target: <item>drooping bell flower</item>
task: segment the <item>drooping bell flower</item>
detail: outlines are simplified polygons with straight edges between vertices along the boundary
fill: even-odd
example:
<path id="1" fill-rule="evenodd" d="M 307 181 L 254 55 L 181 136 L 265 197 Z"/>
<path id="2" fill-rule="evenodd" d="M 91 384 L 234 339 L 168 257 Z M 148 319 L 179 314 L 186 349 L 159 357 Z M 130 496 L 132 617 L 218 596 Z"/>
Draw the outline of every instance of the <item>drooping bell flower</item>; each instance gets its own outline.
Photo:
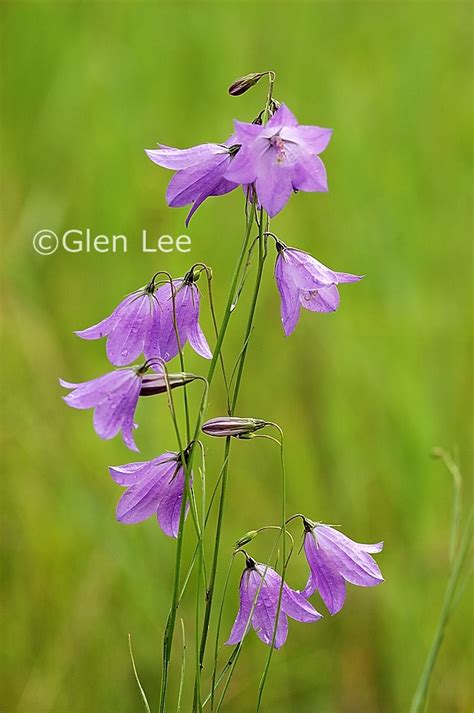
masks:
<path id="1" fill-rule="evenodd" d="M 199 325 L 200 293 L 195 281 L 192 270 L 182 278 L 174 280 L 172 284 L 168 282 L 159 287 L 155 294 L 160 306 L 160 317 L 159 340 L 161 356 L 167 362 L 179 353 L 176 332 L 177 327 L 181 349 L 189 341 L 192 348 L 200 355 L 209 360 L 213 357 L 206 339 Z"/>
<path id="2" fill-rule="evenodd" d="M 231 645 L 240 642 L 252 625 L 259 638 L 267 645 L 271 645 L 273 640 L 281 585 L 281 576 L 274 570 L 266 565 L 257 563 L 251 558 L 247 557 L 247 563 L 240 582 L 240 607 L 229 638 L 225 644 Z M 284 582 L 274 644 L 274 648 L 280 648 L 286 641 L 288 630 L 288 616 L 300 622 L 313 622 L 319 620 L 321 616 L 300 592 L 293 590 Z"/>
<path id="3" fill-rule="evenodd" d="M 216 437 L 227 437 L 246 438 L 251 437 L 253 433 L 269 425 L 266 421 L 260 419 L 233 417 L 227 416 L 225 417 L 219 417 L 206 421 L 202 426 L 202 431 L 208 435 Z"/>
<path id="4" fill-rule="evenodd" d="M 127 488 L 118 503 L 116 513 L 117 521 L 126 524 L 134 524 L 145 520 L 155 514 L 159 525 L 165 534 L 177 538 L 179 530 L 180 516 L 185 487 L 185 474 L 181 454 L 174 452 L 166 452 L 152 460 L 144 462 L 137 462 L 109 468 L 111 476 L 116 483 Z M 184 451 L 185 462 L 188 456 L 188 451 Z M 186 506 L 186 514 L 189 508 L 189 502 Z M 189 481 L 192 486 L 192 474 Z"/>
<path id="5" fill-rule="evenodd" d="M 203 144 L 187 149 L 179 149 L 161 145 L 158 149 L 146 150 L 148 157 L 156 164 L 176 171 L 168 186 L 166 194 L 167 203 L 171 207 L 181 207 L 192 204 L 191 209 L 186 219 L 187 226 L 193 214 L 206 198 L 225 194 L 237 188 L 237 184 L 223 177 L 240 148 L 235 141 L 234 135 L 222 144 L 210 143 Z"/>
<path id="6" fill-rule="evenodd" d="M 67 396 L 63 397 L 65 402 L 70 406 L 77 409 L 94 409 L 93 425 L 96 432 L 102 439 L 108 440 L 121 433 L 124 442 L 130 450 L 138 451 L 133 436 L 133 430 L 137 427 L 134 423 L 134 416 L 138 400 L 140 395 L 149 395 L 166 392 L 168 387 L 174 389 L 198 378 L 191 374 L 171 374 L 166 378 L 162 373 L 147 375 L 146 371 L 154 366 L 154 362 L 147 362 L 139 367 L 132 367 L 115 370 L 93 380 L 79 383 L 71 383 L 60 379 L 60 385 L 72 391 Z"/>
<path id="7" fill-rule="evenodd" d="M 317 590 L 332 615 L 340 611 L 344 604 L 346 593 L 346 582 L 363 587 L 370 587 L 378 585 L 384 580 L 378 565 L 369 553 L 379 553 L 383 548 L 383 542 L 372 544 L 362 544 L 352 540 L 336 529 L 330 526 L 313 522 L 305 519 L 304 549 L 310 569 L 310 575 L 302 595 L 309 597 Z"/>
<path id="8" fill-rule="evenodd" d="M 347 283 L 359 281 L 363 277 L 346 273 L 336 272 L 328 268 L 307 253 L 297 249 L 289 247 L 278 241 L 277 246 L 278 253 L 275 268 L 275 279 L 281 298 L 281 318 L 285 334 L 289 336 L 295 328 L 299 318 L 301 308 L 316 312 L 331 312 L 337 310 L 340 301 L 340 297 L 337 285 L 341 283 Z"/>
<path id="9" fill-rule="evenodd" d="M 235 121 L 235 142 L 242 146 L 225 173 L 225 179 L 240 184 L 250 184 L 254 183 L 259 204 L 272 217 L 282 210 L 293 191 L 328 191 L 325 167 L 318 155 L 327 147 L 333 130 L 314 126 L 299 125 L 295 117 L 285 104 L 281 105 L 265 125 Z"/>
<path id="10" fill-rule="evenodd" d="M 90 340 L 97 339 L 107 336 L 106 354 L 109 360 L 114 366 L 124 366 L 133 362 L 142 354 L 149 360 L 160 356 L 158 339 L 160 310 L 155 293 L 155 283 L 153 279 L 148 285 L 126 296 L 109 316 L 100 322 L 86 329 L 74 332 L 81 338 Z"/>

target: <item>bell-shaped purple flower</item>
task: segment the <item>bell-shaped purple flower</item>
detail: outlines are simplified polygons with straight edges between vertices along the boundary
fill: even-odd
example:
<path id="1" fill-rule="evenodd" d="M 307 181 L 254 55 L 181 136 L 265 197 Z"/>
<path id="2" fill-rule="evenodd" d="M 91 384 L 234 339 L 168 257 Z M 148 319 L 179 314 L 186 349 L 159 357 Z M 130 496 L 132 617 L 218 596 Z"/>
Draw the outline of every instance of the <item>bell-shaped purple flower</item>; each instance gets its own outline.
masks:
<path id="1" fill-rule="evenodd" d="M 117 521 L 126 524 L 132 524 L 147 520 L 151 515 L 156 515 L 159 525 L 166 535 L 177 538 L 178 534 L 182 501 L 185 489 L 185 474 L 181 454 L 174 452 L 166 452 L 155 459 L 144 462 L 137 462 L 109 468 L 111 476 L 116 483 L 127 488 L 118 503 L 116 513 Z M 190 505 L 186 505 L 186 514 Z"/>
<path id="2" fill-rule="evenodd" d="M 346 273 L 336 272 L 326 267 L 306 252 L 286 246 L 278 241 L 277 246 L 278 254 L 275 266 L 275 278 L 281 298 L 281 318 L 285 334 L 289 336 L 295 328 L 299 318 L 301 308 L 316 312 L 331 312 L 337 310 L 340 300 L 339 292 L 337 288 L 338 284 L 359 281 L 363 277 Z"/>
<path id="3" fill-rule="evenodd" d="M 225 174 L 225 179 L 242 184 L 254 183 L 259 203 L 272 218 L 286 205 L 292 191 L 327 191 L 327 180 L 325 167 L 318 155 L 327 147 L 333 130 L 314 126 L 299 125 L 293 113 L 282 103 L 267 124 L 261 125 L 235 121 L 235 141 L 242 146 Z"/>
<path id="4" fill-rule="evenodd" d="M 120 432 L 124 442 L 130 450 L 139 451 L 133 439 L 134 415 L 141 389 L 143 374 L 142 370 L 135 368 L 128 368 L 114 371 L 92 380 L 80 383 L 71 383 L 60 379 L 61 386 L 72 390 L 63 400 L 70 406 L 77 409 L 94 408 L 93 422 L 96 433 L 103 439 L 107 440 L 112 438 Z"/>
<path id="5" fill-rule="evenodd" d="M 81 338 L 91 340 L 107 336 L 107 345 L 106 350 L 109 361 L 116 366 L 123 366 L 132 363 L 143 353 L 146 359 L 152 359 L 160 356 L 158 339 L 160 310 L 156 296 L 154 281 L 152 280 L 149 285 L 130 294 L 121 302 L 109 316 L 97 324 L 86 329 L 74 332 Z"/>
<path id="6" fill-rule="evenodd" d="M 158 149 L 146 150 L 146 154 L 154 162 L 159 165 L 176 171 L 167 188 L 166 197 L 168 205 L 172 207 L 180 207 L 192 204 L 192 207 L 186 219 L 186 226 L 196 210 L 206 198 L 225 194 L 237 188 L 237 183 L 227 180 L 224 176 L 239 149 L 235 141 L 235 136 L 232 136 L 222 144 L 206 143 L 187 149 L 179 149 L 161 145 Z"/>
<path id="7" fill-rule="evenodd" d="M 159 340 L 161 356 L 167 362 L 179 353 L 178 344 L 176 334 L 177 327 L 181 349 L 188 340 L 192 348 L 200 355 L 211 360 L 212 355 L 205 337 L 199 325 L 200 292 L 193 280 L 192 274 L 188 273 L 184 278 L 173 280 L 173 286 L 168 282 L 159 287 L 155 294 L 160 306 L 160 317 Z"/>
<path id="8" fill-rule="evenodd" d="M 379 553 L 383 548 L 383 542 L 372 544 L 362 544 L 354 541 L 329 525 L 318 524 L 305 520 L 305 526 L 304 549 L 310 569 L 310 575 L 302 595 L 309 597 L 317 590 L 332 615 L 340 611 L 344 604 L 346 592 L 346 581 L 359 586 L 370 587 L 377 585 L 384 581 L 378 565 L 369 553 Z"/>
<path id="9" fill-rule="evenodd" d="M 251 624 L 260 639 L 267 645 L 272 644 L 280 594 L 281 582 L 281 576 L 271 568 L 247 558 L 247 566 L 242 575 L 240 583 L 240 607 L 229 638 L 225 644 L 231 645 L 240 642 L 247 632 Z M 322 617 L 300 592 L 293 590 L 284 582 L 282 593 L 275 638 L 274 647 L 278 649 L 285 643 L 288 631 L 288 616 L 300 622 L 315 622 Z"/>

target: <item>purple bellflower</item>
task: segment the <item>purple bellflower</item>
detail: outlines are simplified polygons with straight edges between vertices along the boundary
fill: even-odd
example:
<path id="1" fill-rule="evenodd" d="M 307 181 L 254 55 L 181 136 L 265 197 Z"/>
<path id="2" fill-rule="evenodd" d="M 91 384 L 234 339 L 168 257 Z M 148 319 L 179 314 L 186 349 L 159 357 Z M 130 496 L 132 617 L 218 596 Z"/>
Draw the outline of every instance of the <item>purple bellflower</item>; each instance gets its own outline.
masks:
<path id="1" fill-rule="evenodd" d="M 307 598 L 317 590 L 332 615 L 340 611 L 344 604 L 346 592 L 346 581 L 359 586 L 368 587 L 376 586 L 384 581 L 381 571 L 373 558 L 369 553 L 379 553 L 383 548 L 383 542 L 372 544 L 362 544 L 352 540 L 331 526 L 315 523 L 305 519 L 304 523 L 305 527 L 304 548 L 310 571 L 309 579 L 302 593 Z"/>
<path id="2" fill-rule="evenodd" d="M 259 564 L 247 556 L 247 565 L 242 575 L 240 583 L 240 607 L 229 638 L 225 644 L 232 645 L 241 641 L 250 627 L 250 621 L 259 638 L 267 645 L 272 644 L 280 594 L 281 582 L 281 576 L 271 568 L 263 564 Z M 274 645 L 278 649 L 285 643 L 288 631 L 288 616 L 300 622 L 313 622 L 318 620 L 322 617 L 300 592 L 291 589 L 285 582 L 283 588 Z"/>
<path id="3" fill-rule="evenodd" d="M 94 408 L 94 428 L 98 436 L 105 440 L 111 439 L 120 432 L 124 442 L 130 450 L 138 451 L 133 436 L 133 429 L 138 427 L 134 422 L 134 416 L 139 396 L 146 396 L 164 393 L 169 389 L 175 389 L 199 378 L 192 374 L 182 372 L 165 376 L 163 371 L 159 374 L 147 374 L 147 369 L 156 368 L 157 361 L 151 360 L 139 367 L 135 366 L 115 370 L 95 379 L 86 382 L 72 383 L 60 379 L 60 386 L 73 390 L 63 400 L 70 406 L 77 409 Z"/>
<path id="4" fill-rule="evenodd" d="M 168 186 L 166 194 L 167 203 L 171 207 L 180 207 L 192 204 L 191 209 L 186 219 L 187 226 L 193 214 L 206 198 L 225 194 L 230 192 L 236 188 L 238 184 L 226 179 L 224 175 L 231 164 L 240 147 L 235 143 L 235 136 L 232 136 L 222 144 L 209 143 L 203 144 L 187 149 L 179 149 L 161 145 L 158 149 L 146 150 L 148 157 L 156 164 L 176 171 Z"/>
<path id="5" fill-rule="evenodd" d="M 144 462 L 137 462 L 109 468 L 111 476 L 116 483 L 127 488 L 118 503 L 116 513 L 117 521 L 126 524 L 134 524 L 145 520 L 155 514 L 159 524 L 165 535 L 176 538 L 178 535 L 182 502 L 185 486 L 185 474 L 180 453 L 172 452 L 167 452 L 152 460 Z M 186 450 L 183 457 L 187 458 L 188 453 Z M 186 513 L 190 507 L 187 502 Z"/>
<path id="6" fill-rule="evenodd" d="M 159 306 L 155 293 L 155 284 L 153 279 L 148 285 L 128 295 L 107 318 L 89 328 L 74 332 L 81 338 L 91 340 L 107 336 L 107 356 L 110 362 L 117 367 L 127 365 L 135 361 L 142 352 L 147 360 L 160 356 L 158 339 L 159 327 Z"/>
<path id="7" fill-rule="evenodd" d="M 286 205 L 292 191 L 313 191 L 324 192 L 328 190 L 326 172 L 324 165 L 318 155 L 327 147 L 333 130 L 314 126 L 299 125 L 293 113 L 282 103 L 269 121 L 263 125 L 235 121 L 235 141 L 242 146 L 224 175 L 227 180 L 244 185 L 254 183 L 259 203 L 272 218 Z"/>
<path id="8" fill-rule="evenodd" d="M 192 272 L 188 272 L 183 279 L 173 280 L 173 286 L 168 282 L 159 287 L 155 294 L 160 306 L 160 317 L 159 340 L 161 356 L 167 362 L 179 353 L 178 344 L 176 336 L 176 327 L 179 335 L 180 346 L 183 348 L 187 340 L 197 353 L 207 359 L 211 359 L 212 355 L 205 337 L 199 325 L 200 295 L 199 289 L 194 282 Z M 173 303 L 173 291 L 174 293 L 174 306 Z"/>
<path id="9" fill-rule="evenodd" d="M 95 379 L 80 383 L 71 383 L 60 379 L 61 386 L 72 390 L 63 400 L 70 406 L 77 409 L 94 408 L 94 429 L 101 439 L 109 440 L 121 432 L 124 443 L 132 450 L 139 451 L 133 439 L 134 415 L 140 393 L 143 374 L 139 368 L 131 368 L 115 370 Z"/>
<path id="10" fill-rule="evenodd" d="M 275 266 L 275 278 L 281 298 L 281 318 L 285 334 L 289 336 L 294 330 L 298 321 L 301 307 L 314 312 L 331 312 L 337 310 L 340 300 L 339 292 L 337 288 L 338 284 L 359 281 L 363 277 L 346 273 L 336 272 L 328 268 L 307 253 L 294 248 L 288 247 L 281 242 L 277 242 L 278 255 Z"/>

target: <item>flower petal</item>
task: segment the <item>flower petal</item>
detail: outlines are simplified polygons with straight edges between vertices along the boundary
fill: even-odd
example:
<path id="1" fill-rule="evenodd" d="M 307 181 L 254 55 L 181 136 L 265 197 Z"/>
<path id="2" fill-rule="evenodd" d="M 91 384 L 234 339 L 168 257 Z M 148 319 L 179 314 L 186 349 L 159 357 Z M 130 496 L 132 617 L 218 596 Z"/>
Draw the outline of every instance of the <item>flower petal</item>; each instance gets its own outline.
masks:
<path id="1" fill-rule="evenodd" d="M 248 629 L 250 616 L 252 609 L 252 602 L 255 592 L 251 593 L 249 579 L 251 570 L 245 569 L 241 578 L 239 592 L 240 601 L 239 608 L 234 624 L 229 637 L 225 643 L 228 645 L 236 644 L 240 642 Z"/>
<path id="2" fill-rule="evenodd" d="M 277 286 L 281 299 L 281 319 L 286 337 L 289 336 L 294 330 L 298 321 L 300 312 L 300 306 L 298 290 L 293 281 L 291 276 L 288 272 L 287 267 L 281 253 L 277 257 L 275 268 L 275 275 Z"/>
<path id="3" fill-rule="evenodd" d="M 141 289 L 126 296 L 114 310 L 110 315 L 98 323 L 86 329 L 75 331 L 75 334 L 80 337 L 86 339 L 96 339 L 101 338 L 109 333 L 113 328 L 122 311 L 138 296 L 144 291 Z"/>
<path id="4" fill-rule="evenodd" d="M 280 133 L 281 137 L 286 141 L 290 141 L 298 144 L 308 152 L 312 154 L 319 154 L 325 150 L 332 136 L 333 130 L 317 126 L 305 125 L 300 125 L 296 127 L 284 127 Z"/>
<path id="5" fill-rule="evenodd" d="M 171 286 L 168 282 L 157 290 L 156 295 L 162 309 L 160 319 L 160 350 L 163 360 L 168 361 L 178 354 L 178 344 L 176 336 L 176 327 L 178 331 L 181 349 L 186 343 L 190 327 L 197 321 L 199 292 L 195 285 L 187 285 L 181 280 L 173 280 L 174 306 Z"/>
<path id="6" fill-rule="evenodd" d="M 201 194 L 210 195 L 217 189 L 232 159 L 228 153 L 221 155 L 215 156 L 189 168 L 177 172 L 173 177 L 168 185 L 166 193 L 167 204 L 172 207 L 181 207 L 189 204 L 198 198 Z"/>
<path id="7" fill-rule="evenodd" d="M 353 584 L 361 586 L 374 586 L 382 582 L 383 578 L 379 568 L 374 559 L 349 538 L 329 526 L 321 525 L 316 527 L 316 538 L 319 545 L 323 550 L 331 566 L 335 568 L 345 579 Z"/>
<path id="8" fill-rule="evenodd" d="M 164 487 L 171 474 L 176 467 L 176 461 L 167 464 L 163 469 L 149 468 L 147 477 L 128 488 L 119 501 L 117 507 L 116 514 L 117 520 L 126 524 L 132 524 L 140 522 L 146 519 L 155 513 Z"/>
<path id="9" fill-rule="evenodd" d="M 281 598 L 281 607 L 286 614 L 296 620 L 303 622 L 313 622 L 322 618 L 322 615 L 316 611 L 312 605 L 302 593 L 292 589 L 284 582 Z M 280 596 L 281 582 L 281 576 L 269 567 L 265 575 L 265 579 L 273 589 L 278 602 Z M 260 565 L 256 567 L 260 572 Z"/>
<path id="10" fill-rule="evenodd" d="M 181 149 L 160 145 L 160 149 L 145 150 L 145 152 L 152 161 L 163 167 L 175 170 L 180 170 L 200 164 L 201 162 L 220 154 L 227 153 L 220 144 L 206 143 L 186 149 Z"/>
<path id="11" fill-rule="evenodd" d="M 321 159 L 317 156 L 305 152 L 296 145 L 291 145 L 285 144 L 286 151 L 294 154 L 294 162 L 292 166 L 291 176 L 292 180 L 292 188 L 295 190 L 317 192 L 328 192 L 327 175 L 325 167 Z"/>
<path id="12" fill-rule="evenodd" d="M 364 277 L 348 273 L 334 272 L 336 273 L 334 273 L 337 279 L 337 284 L 342 283 L 350 283 L 360 281 Z"/>
<path id="13" fill-rule="evenodd" d="M 113 480 L 120 485 L 129 487 L 142 480 L 146 477 L 150 465 L 150 461 L 146 461 L 142 462 L 136 462 L 119 466 L 109 466 L 109 472 Z"/>
<path id="14" fill-rule="evenodd" d="M 325 313 L 329 312 L 336 311 L 340 302 L 340 296 L 336 285 L 330 285 L 332 286 L 308 292 L 309 291 L 300 291 L 300 302 L 301 306 L 308 310 L 312 311 Z"/>
<path id="15" fill-rule="evenodd" d="M 199 292 L 197 286 L 194 293 L 195 297 L 194 298 L 197 304 L 196 315 L 196 319 L 190 325 L 187 332 L 187 336 L 189 343 L 196 353 L 207 359 L 212 359 L 212 354 L 205 336 L 198 322 L 199 314 Z"/>
<path id="16" fill-rule="evenodd" d="M 252 622 L 255 630 L 259 638 L 267 645 L 271 645 L 273 640 L 278 601 L 278 589 L 275 594 L 274 588 L 264 581 L 260 589 L 254 611 Z M 288 622 L 286 614 L 280 609 L 274 645 L 276 649 L 280 648 L 285 642 L 288 634 Z M 254 570 L 251 575 L 258 576 Z"/>
<path id="17" fill-rule="evenodd" d="M 114 325 L 116 320 L 115 310 L 112 314 L 91 327 L 81 330 L 77 330 L 73 333 L 82 338 L 88 340 L 92 340 L 101 338 L 107 335 Z"/>
<path id="18" fill-rule="evenodd" d="M 98 436 L 106 440 L 113 438 L 121 430 L 126 445 L 133 450 L 138 450 L 134 442 L 132 434 L 133 422 L 133 418 L 138 399 L 141 386 L 141 378 L 133 372 L 129 376 L 129 383 L 121 386 L 108 394 L 106 399 L 96 406 L 93 419 L 94 428 Z"/>
<path id="19" fill-rule="evenodd" d="M 178 453 L 174 452 L 166 452 L 152 460 L 141 462 L 134 462 L 118 466 L 109 466 L 110 475 L 117 484 L 125 486 L 130 486 L 147 476 L 148 471 L 152 471 L 156 474 L 159 470 L 168 469 L 169 464 L 177 462 Z"/>
<path id="20" fill-rule="evenodd" d="M 265 126 L 274 129 L 285 127 L 296 127 L 298 124 L 297 120 L 293 114 L 283 102 L 278 109 Z"/>
<path id="21" fill-rule="evenodd" d="M 317 590 L 332 615 L 336 614 L 344 605 L 346 592 L 346 588 L 344 579 L 334 567 L 326 556 L 322 547 L 319 548 L 312 531 L 305 534 L 304 546 L 305 552 L 311 571 L 310 577 L 303 593 L 305 596 L 309 596 Z"/>
<path id="22" fill-rule="evenodd" d="M 149 294 L 142 293 L 126 306 L 119 315 L 107 341 L 107 355 L 112 364 L 119 366 L 130 364 L 144 351 L 144 346 L 153 321 L 153 312 L 152 299 Z"/>
<path id="23" fill-rule="evenodd" d="M 64 398 L 64 401 L 73 408 L 82 409 L 86 409 L 96 406 L 109 397 L 110 393 L 125 386 L 131 375 L 136 375 L 130 370 L 116 370 L 92 380 L 75 384 L 60 380 L 60 384 L 66 388 L 73 388 L 74 390 Z"/>
<path id="24" fill-rule="evenodd" d="M 292 192 L 292 183 L 288 167 L 285 163 L 278 160 L 276 150 L 272 147 L 267 150 L 258 163 L 258 173 L 255 184 L 259 202 L 269 215 L 270 217 L 274 217 L 286 204 Z"/>
<path id="25" fill-rule="evenodd" d="M 159 500 L 157 508 L 157 518 L 161 528 L 166 535 L 176 538 L 178 536 L 181 510 L 185 487 L 185 478 L 183 468 L 178 465 L 173 472 L 169 474 L 167 481 Z M 189 506 L 187 503 L 186 508 L 186 514 Z"/>

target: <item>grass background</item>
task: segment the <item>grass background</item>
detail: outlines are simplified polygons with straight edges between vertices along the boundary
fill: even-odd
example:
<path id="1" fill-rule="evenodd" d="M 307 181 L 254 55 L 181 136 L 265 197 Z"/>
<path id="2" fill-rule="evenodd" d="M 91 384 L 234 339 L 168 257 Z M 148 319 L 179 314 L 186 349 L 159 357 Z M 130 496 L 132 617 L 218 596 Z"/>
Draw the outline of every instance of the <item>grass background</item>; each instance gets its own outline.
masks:
<path id="1" fill-rule="evenodd" d="M 328 195 L 298 194 L 271 224 L 282 239 L 309 251 L 333 268 L 367 275 L 360 284 L 342 287 L 342 308 L 334 315 L 303 314 L 294 336 L 284 339 L 279 321 L 279 301 L 268 264 L 238 412 L 278 421 L 287 435 L 288 512 L 304 510 L 312 518 L 339 524 L 354 539 L 387 542 L 380 561 L 387 583 L 370 591 L 350 586 L 344 611 L 311 627 L 291 622 L 289 643 L 275 655 L 263 710 L 329 713 L 388 713 L 406 711 L 431 639 L 446 582 L 451 494 L 449 474 L 428 455 L 435 444 L 457 449 L 460 467 L 466 472 L 472 454 L 469 361 L 470 246 L 472 82 L 469 36 L 473 8 L 468 2 L 158 3 L 138 2 L 2 2 L 3 188 L 5 301 L 3 368 L 5 383 L 2 496 L 4 620 L 2 643 L 2 713 L 118 713 L 142 710 L 127 652 L 127 634 L 131 631 L 141 678 L 153 704 L 157 700 L 163 627 L 169 604 L 175 546 L 151 521 L 128 529 L 114 522 L 114 507 L 119 494 L 105 467 L 132 459 L 120 440 L 102 443 L 91 430 L 91 413 L 69 410 L 61 400 L 57 376 L 72 380 L 89 379 L 107 370 L 103 342 L 81 342 L 71 333 L 106 316 L 122 296 L 142 284 L 159 268 L 180 275 L 196 260 L 213 266 L 216 302 L 221 310 L 242 234 L 242 193 L 208 201 L 197 213 L 188 232 L 193 242 L 192 255 L 151 255 L 140 252 L 141 229 L 153 236 L 183 234 L 185 211 L 167 209 L 163 195 L 171 173 L 148 162 L 142 150 L 160 141 L 178 147 L 227 138 L 233 117 L 250 121 L 262 107 L 263 87 L 235 100 L 226 94 L 228 83 L 245 72 L 271 68 L 277 72 L 276 97 L 286 102 L 302 122 L 334 127 L 334 137 L 324 156 L 331 186 Z M 278 519 L 279 455 L 270 442 L 254 441 L 233 446 L 221 573 L 235 539 L 248 530 Z M 473 701 L 468 682 L 470 641 L 468 595 L 458 605 L 433 679 L 430 712 L 466 713 Z M 42 257 L 34 253 L 30 239 L 40 229 L 88 228 L 97 233 L 128 235 L 128 254 L 65 253 Z M 249 634 L 225 711 L 250 712 L 267 649 Z M 163 398 L 140 403 L 138 441 L 144 459 L 176 446 Z M 226 349 L 229 364 L 240 349 L 247 297 L 233 317 Z M 216 482 L 223 444 L 208 441 L 208 483 Z M 223 614 L 225 636 L 236 614 L 238 566 Z M 182 604 L 192 669 L 193 597 Z M 302 555 L 293 561 L 288 578 L 296 588 L 303 584 L 307 570 Z M 223 385 L 216 379 L 208 414 L 224 412 Z M 177 635 L 171 693 L 175 702 L 180 643 Z M 271 544 L 262 537 L 250 550 L 263 559 Z M 202 373 L 206 366 L 188 350 L 187 367 Z M 203 328 L 211 336 L 209 314 L 203 309 Z"/>

